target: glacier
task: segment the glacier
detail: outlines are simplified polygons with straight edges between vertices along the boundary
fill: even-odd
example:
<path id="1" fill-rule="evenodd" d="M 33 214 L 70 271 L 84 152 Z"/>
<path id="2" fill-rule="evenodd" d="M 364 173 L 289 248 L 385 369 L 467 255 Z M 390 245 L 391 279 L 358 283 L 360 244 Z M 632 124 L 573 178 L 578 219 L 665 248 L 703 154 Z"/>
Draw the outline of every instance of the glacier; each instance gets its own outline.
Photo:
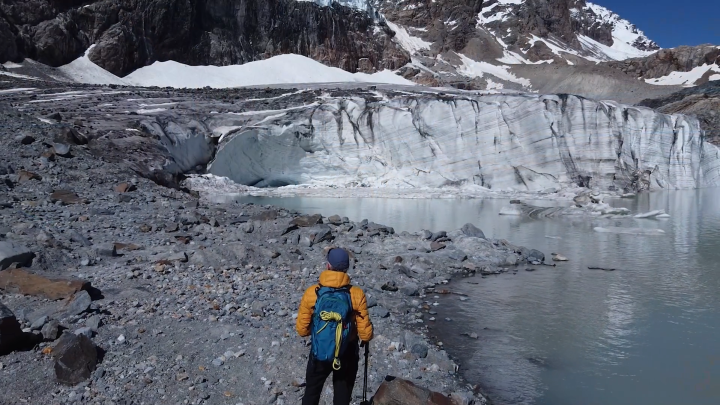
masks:
<path id="1" fill-rule="evenodd" d="M 647 108 L 624 105 L 610 101 L 596 101 L 572 95 L 500 94 L 451 94 L 407 90 L 403 91 L 374 91 L 372 97 L 355 94 L 334 96 L 327 94 L 303 105 L 290 108 L 215 115 L 204 123 L 210 127 L 222 128 L 214 158 L 208 166 L 208 172 L 246 186 L 271 187 L 302 184 L 334 187 L 457 188 L 537 192 L 578 186 L 607 191 L 628 192 L 658 189 L 686 189 L 712 186 L 720 184 L 720 149 L 705 142 L 697 120 L 687 116 L 661 114 Z"/>

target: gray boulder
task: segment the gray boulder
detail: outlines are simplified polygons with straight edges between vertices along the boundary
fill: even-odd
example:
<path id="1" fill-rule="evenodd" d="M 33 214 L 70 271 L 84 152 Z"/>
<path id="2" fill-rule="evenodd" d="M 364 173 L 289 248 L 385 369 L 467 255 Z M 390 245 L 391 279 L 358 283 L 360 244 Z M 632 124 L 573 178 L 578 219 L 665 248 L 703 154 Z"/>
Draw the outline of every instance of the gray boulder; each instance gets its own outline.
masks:
<path id="1" fill-rule="evenodd" d="M 426 358 L 428 354 L 428 347 L 425 345 L 421 343 L 415 343 L 411 348 L 411 353 L 415 354 L 416 355 L 420 358 Z"/>
<path id="2" fill-rule="evenodd" d="M 27 248 L 16 243 L 8 241 L 0 242 L 0 270 L 4 270 L 14 263 L 18 263 L 22 266 L 29 266 L 32 260 L 35 256 L 35 254 Z"/>
<path id="3" fill-rule="evenodd" d="M 534 249 L 532 249 L 528 255 L 527 257 L 527 261 L 532 264 L 533 263 L 538 263 L 536 264 L 543 263 L 545 260 L 545 255 L 541 251 Z"/>
<path id="4" fill-rule="evenodd" d="M 470 223 L 466 223 L 461 229 L 461 230 L 466 236 L 473 237 L 481 238 L 485 239 L 485 235 L 483 231 L 474 225 Z"/>
<path id="5" fill-rule="evenodd" d="M 71 149 L 70 146 L 62 143 L 56 143 L 53 145 L 53 149 L 56 155 L 63 157 L 69 157 Z"/>
<path id="6" fill-rule="evenodd" d="M 331 224 L 336 225 L 340 225 L 343 223 L 343 219 L 338 215 L 333 215 L 328 218 L 328 222 Z"/>
<path id="7" fill-rule="evenodd" d="M 77 293 L 73 298 L 67 305 L 67 306 L 61 309 L 61 318 L 66 318 L 72 316 L 81 314 L 87 310 L 88 310 L 92 302 L 92 299 L 87 291 L 84 290 Z"/>
<path id="8" fill-rule="evenodd" d="M 444 231 L 440 231 L 433 233 L 432 236 L 431 235 L 430 240 L 434 242 L 441 238 L 443 238 L 447 236 L 447 233 Z"/>
<path id="9" fill-rule="evenodd" d="M 44 340 L 49 341 L 53 341 L 57 339 L 59 335 L 60 331 L 60 326 L 58 320 L 51 320 L 42 327 L 41 333 Z"/>
<path id="10" fill-rule="evenodd" d="M 408 296 L 417 296 L 419 293 L 419 288 L 417 285 L 410 283 L 400 288 L 400 291 L 403 295 Z"/>
<path id="11" fill-rule="evenodd" d="M 327 225 L 321 224 L 308 229 L 306 235 L 311 241 L 313 245 L 325 241 L 332 241 L 333 237 L 331 228 Z"/>
<path id="12" fill-rule="evenodd" d="M 389 317 L 390 313 L 388 310 L 380 306 L 374 306 L 370 308 L 369 309 L 369 315 L 373 318 L 385 318 Z"/>

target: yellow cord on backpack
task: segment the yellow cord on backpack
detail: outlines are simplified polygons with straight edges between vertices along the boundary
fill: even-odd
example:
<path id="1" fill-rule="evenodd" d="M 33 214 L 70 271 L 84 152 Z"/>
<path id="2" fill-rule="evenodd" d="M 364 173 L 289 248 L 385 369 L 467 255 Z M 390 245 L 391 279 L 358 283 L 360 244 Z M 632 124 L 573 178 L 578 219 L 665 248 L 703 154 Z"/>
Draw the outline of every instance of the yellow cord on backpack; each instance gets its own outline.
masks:
<path id="1" fill-rule="evenodd" d="M 326 322 L 325 325 L 315 334 L 318 334 L 327 326 L 330 321 L 334 321 L 337 322 L 336 333 L 336 340 L 335 357 L 333 361 L 333 368 L 336 372 L 341 368 L 341 364 L 339 358 L 339 353 L 342 341 L 342 332 L 343 328 L 342 323 L 342 316 L 338 313 L 334 312 L 320 311 L 320 318 Z"/>

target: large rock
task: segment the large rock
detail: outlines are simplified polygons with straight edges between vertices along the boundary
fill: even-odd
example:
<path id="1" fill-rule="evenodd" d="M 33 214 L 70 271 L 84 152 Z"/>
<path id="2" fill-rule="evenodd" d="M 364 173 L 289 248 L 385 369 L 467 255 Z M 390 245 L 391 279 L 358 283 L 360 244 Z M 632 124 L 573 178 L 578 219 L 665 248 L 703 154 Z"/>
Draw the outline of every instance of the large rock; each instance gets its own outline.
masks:
<path id="1" fill-rule="evenodd" d="M 66 303 L 58 312 L 60 319 L 81 314 L 87 310 L 88 310 L 92 302 L 92 299 L 87 291 L 83 290 L 73 296 L 71 300 Z"/>
<path id="2" fill-rule="evenodd" d="M 21 327 L 14 314 L 6 307 L 0 302 L 0 356 L 8 353 L 15 349 L 22 338 L 23 334 Z"/>
<path id="3" fill-rule="evenodd" d="M 311 227 L 323 223 L 321 214 L 316 214 L 314 215 L 310 215 L 297 217 L 290 221 L 290 225 L 293 225 L 297 227 Z"/>
<path id="4" fill-rule="evenodd" d="M 79 204 L 84 204 L 88 202 L 87 200 L 80 197 L 77 194 L 70 190 L 57 190 L 50 195 L 50 199 L 54 202 L 60 202 L 64 205 Z"/>
<path id="5" fill-rule="evenodd" d="M 67 298 L 80 291 L 88 289 L 91 283 L 85 280 L 66 278 L 47 278 L 40 275 L 31 273 L 23 269 L 11 269 L 0 272 L 0 288 L 6 292 L 43 297 L 52 300 Z"/>
<path id="6" fill-rule="evenodd" d="M 461 230 L 465 235 L 470 237 L 485 238 L 485 235 L 483 231 L 474 225 L 470 223 L 466 223 L 461 229 Z"/>
<path id="7" fill-rule="evenodd" d="M 34 253 L 25 247 L 16 243 L 8 241 L 0 242 L 0 270 L 6 269 L 15 262 L 22 266 L 25 266 L 30 264 L 35 255 Z"/>
<path id="8" fill-rule="evenodd" d="M 49 341 L 53 341 L 57 339 L 60 332 L 60 326 L 58 320 L 51 320 L 43 326 L 41 330 L 42 335 L 44 340 Z"/>
<path id="9" fill-rule="evenodd" d="M 70 333 L 64 333 L 58 341 L 52 353 L 55 359 L 54 371 L 58 382 L 68 385 L 75 385 L 88 379 L 96 368 L 98 359 L 96 346 L 87 336 Z"/>
<path id="10" fill-rule="evenodd" d="M 413 382 L 394 377 L 388 376 L 378 389 L 372 400 L 373 405 L 455 405 L 451 399 L 441 394 L 416 385 Z"/>
<path id="11" fill-rule="evenodd" d="M 333 239 L 332 230 L 328 225 L 323 224 L 317 225 L 307 230 L 305 236 L 311 241 L 313 245 L 320 243 L 324 241 L 330 241 Z"/>

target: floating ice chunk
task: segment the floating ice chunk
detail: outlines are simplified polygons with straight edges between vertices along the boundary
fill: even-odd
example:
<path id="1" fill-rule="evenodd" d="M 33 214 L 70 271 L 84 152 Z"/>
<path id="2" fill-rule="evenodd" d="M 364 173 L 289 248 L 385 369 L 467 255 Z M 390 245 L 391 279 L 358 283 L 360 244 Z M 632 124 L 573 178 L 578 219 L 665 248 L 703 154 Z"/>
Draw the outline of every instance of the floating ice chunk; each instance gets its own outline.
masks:
<path id="1" fill-rule="evenodd" d="M 667 214 L 666 214 L 664 210 L 655 210 L 644 213 L 641 213 L 634 216 L 634 218 L 642 219 L 647 218 L 667 218 L 671 217 Z"/>
<path id="2" fill-rule="evenodd" d="M 665 231 L 658 229 L 650 228 L 652 229 L 636 228 L 610 227 L 595 227 L 594 232 L 605 233 L 629 234 L 636 235 L 646 235 L 650 236 L 657 235 L 661 235 L 665 234 Z"/>
<path id="3" fill-rule="evenodd" d="M 509 207 L 503 207 L 499 213 L 499 215 L 510 216 L 520 216 L 524 215 L 522 211 L 515 206 L 511 206 Z"/>

